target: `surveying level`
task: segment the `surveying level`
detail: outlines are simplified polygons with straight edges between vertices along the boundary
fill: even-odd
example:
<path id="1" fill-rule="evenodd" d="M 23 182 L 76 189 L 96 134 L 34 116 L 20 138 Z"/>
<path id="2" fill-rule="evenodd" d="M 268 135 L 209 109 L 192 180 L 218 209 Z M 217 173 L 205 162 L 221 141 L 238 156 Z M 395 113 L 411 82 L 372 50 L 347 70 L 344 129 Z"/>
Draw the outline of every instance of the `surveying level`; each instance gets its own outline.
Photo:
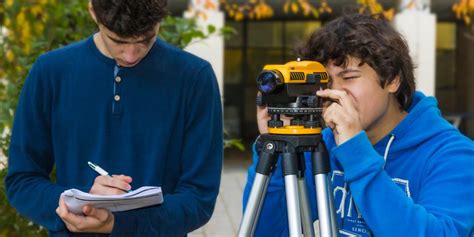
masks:
<path id="1" fill-rule="evenodd" d="M 268 112 L 271 118 L 268 122 L 268 133 L 260 135 L 256 142 L 256 148 L 260 155 L 256 169 L 256 175 L 239 229 L 239 237 L 253 236 L 270 179 L 271 174 L 276 167 L 277 162 L 280 156 L 284 178 L 288 217 L 289 232 L 290 236 L 314 236 L 314 232 L 308 200 L 306 184 L 304 177 L 305 167 L 304 152 L 311 152 L 312 168 L 315 181 L 320 232 L 321 236 L 338 236 L 332 193 L 330 189 L 328 174 L 330 170 L 329 156 L 322 140 L 321 129 L 322 99 L 316 96 L 316 91 L 327 88 L 329 78 L 324 66 L 318 62 L 297 60 L 283 65 L 266 65 L 257 78 L 257 86 L 262 95 L 257 96 L 257 106 L 267 106 Z M 285 125 L 280 118 L 282 114 L 292 117 L 289 125 Z"/>

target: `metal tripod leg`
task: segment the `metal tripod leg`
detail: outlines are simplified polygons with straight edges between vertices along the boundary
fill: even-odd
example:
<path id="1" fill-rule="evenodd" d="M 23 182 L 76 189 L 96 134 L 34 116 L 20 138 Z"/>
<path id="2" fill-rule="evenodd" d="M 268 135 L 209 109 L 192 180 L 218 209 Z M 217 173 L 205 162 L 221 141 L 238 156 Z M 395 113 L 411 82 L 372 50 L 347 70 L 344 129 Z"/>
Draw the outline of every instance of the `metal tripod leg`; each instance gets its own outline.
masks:
<path id="1" fill-rule="evenodd" d="M 330 192 L 330 188 L 328 179 L 327 175 L 330 171 L 329 159 L 324 143 L 320 142 L 316 152 L 312 152 L 312 159 L 313 171 L 315 182 L 315 188 L 317 196 L 317 201 L 319 221 L 320 233 L 321 237 L 327 237 L 338 236 L 338 232 L 336 223 L 336 219 L 334 209 L 332 192 Z"/>
<path id="2" fill-rule="evenodd" d="M 267 189 L 270 179 L 270 174 L 276 164 L 276 154 L 273 153 L 274 145 L 272 146 L 267 146 L 270 150 L 263 149 L 260 154 L 260 158 L 257 163 L 256 174 L 249 197 L 242 220 L 239 228 L 238 237 L 244 237 L 253 236 L 254 231 L 259 218 L 260 212 L 266 193 Z"/>
<path id="3" fill-rule="evenodd" d="M 286 197 L 288 217 L 289 231 L 290 236 L 301 236 L 302 232 L 301 227 L 301 219 L 300 208 L 299 201 L 300 203 L 298 188 L 298 182 L 297 175 L 298 169 L 297 164 L 296 153 L 282 153 L 282 165 L 285 184 Z"/>
<path id="4" fill-rule="evenodd" d="M 320 231 L 322 237 L 328 237 L 338 236 L 333 200 L 330 184 L 327 175 L 330 171 L 329 158 L 323 142 L 320 135 L 294 136 L 263 134 L 261 138 L 265 143 L 257 164 L 256 176 L 254 181 L 246 208 L 239 230 L 239 237 L 253 236 L 269 183 L 270 175 L 276 164 L 277 154 L 282 154 L 282 164 L 285 186 L 287 205 L 289 232 L 290 236 L 302 236 L 302 222 L 305 236 L 314 236 L 314 233 L 307 193 L 306 184 L 304 177 L 304 158 L 303 153 L 296 153 L 295 150 L 302 151 L 312 151 L 312 166 L 315 182 L 315 189 L 316 189 Z M 315 143 L 319 146 L 314 147 Z"/>
<path id="5" fill-rule="evenodd" d="M 311 216 L 311 210 L 309 204 L 306 184 L 305 179 L 305 161 L 303 153 L 298 153 L 298 184 L 300 201 L 301 213 L 301 218 L 303 225 L 303 233 L 305 237 L 315 237 L 313 226 L 313 222 Z"/>

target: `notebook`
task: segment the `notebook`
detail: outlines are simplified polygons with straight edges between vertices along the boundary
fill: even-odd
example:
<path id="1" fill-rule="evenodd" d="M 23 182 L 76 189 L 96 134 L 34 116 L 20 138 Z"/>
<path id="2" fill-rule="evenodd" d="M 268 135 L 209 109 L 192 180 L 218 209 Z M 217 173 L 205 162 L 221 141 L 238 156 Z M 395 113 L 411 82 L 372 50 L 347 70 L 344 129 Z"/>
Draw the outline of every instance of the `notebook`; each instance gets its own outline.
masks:
<path id="1" fill-rule="evenodd" d="M 61 195 L 66 205 L 70 211 L 76 214 L 82 214 L 83 205 L 90 204 L 97 208 L 104 208 L 113 212 L 117 212 L 130 210 L 163 203 L 163 197 L 161 187 L 149 186 L 144 186 L 130 192 L 118 195 L 97 195 L 84 192 L 77 189 L 71 189 L 64 191 Z"/>

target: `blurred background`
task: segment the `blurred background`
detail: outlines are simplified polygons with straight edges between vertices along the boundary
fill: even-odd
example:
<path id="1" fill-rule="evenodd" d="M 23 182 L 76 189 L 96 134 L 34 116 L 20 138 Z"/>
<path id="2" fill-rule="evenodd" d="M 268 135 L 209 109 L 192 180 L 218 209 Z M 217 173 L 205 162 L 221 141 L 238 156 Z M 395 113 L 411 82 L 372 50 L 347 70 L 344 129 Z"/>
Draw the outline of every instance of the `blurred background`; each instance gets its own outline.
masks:
<path id="1" fill-rule="evenodd" d="M 236 236 L 242 209 L 241 198 L 246 179 L 246 170 L 251 161 L 251 144 L 258 134 L 255 115 L 256 76 L 265 64 L 282 64 L 295 59 L 294 48 L 301 43 L 313 32 L 332 19 L 342 14 L 345 8 L 384 14 L 406 38 L 414 61 L 417 65 L 416 74 L 418 89 L 437 98 L 443 115 L 464 134 L 472 139 L 474 135 L 474 59 L 474 0 L 270 0 L 168 0 L 168 9 L 172 15 L 162 22 L 159 36 L 168 42 L 204 58 L 211 62 L 219 81 L 224 107 L 225 146 L 222 184 L 215 212 L 208 224 L 194 232 L 189 236 Z M 4 193 L 3 181 L 8 165 L 6 161 L 11 127 L 19 93 L 26 75 L 35 59 L 42 53 L 87 37 L 97 30 L 87 11 L 87 0 L 0 0 L 0 147 L 0 214 L 0 236 L 46 236 L 45 230 L 22 218 L 9 206 Z"/>

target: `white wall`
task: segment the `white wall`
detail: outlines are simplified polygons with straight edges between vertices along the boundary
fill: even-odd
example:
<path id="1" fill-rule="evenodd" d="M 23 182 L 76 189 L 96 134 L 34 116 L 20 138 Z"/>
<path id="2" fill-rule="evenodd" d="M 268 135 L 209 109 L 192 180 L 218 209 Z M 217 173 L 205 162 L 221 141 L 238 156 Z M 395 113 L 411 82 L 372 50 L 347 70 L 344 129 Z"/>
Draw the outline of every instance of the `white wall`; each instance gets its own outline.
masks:
<path id="1" fill-rule="evenodd" d="M 406 8 L 396 15 L 394 21 L 395 26 L 400 33 L 404 36 L 408 44 L 410 50 L 410 54 L 415 65 L 415 77 L 417 85 L 417 89 L 428 95 L 435 95 L 435 74 L 436 32 L 436 16 L 429 11 L 429 1 L 425 0 L 418 0 L 413 6 L 413 8 L 408 9 Z M 402 7 L 406 6 L 406 1 L 402 1 Z"/>
<path id="2" fill-rule="evenodd" d="M 200 40 L 192 43 L 185 48 L 185 50 L 194 54 L 210 62 L 213 68 L 216 75 L 218 81 L 222 99 L 223 99 L 223 88 L 224 66 L 224 40 L 222 36 L 218 34 L 214 34 L 214 35 L 204 40 Z M 202 27 L 202 29 L 207 30 L 207 26 L 210 24 L 216 27 L 217 31 L 224 26 L 224 13 L 218 10 L 211 10 L 205 9 L 202 5 L 204 1 L 195 0 L 191 0 L 191 3 L 194 8 L 197 8 L 193 11 L 189 11 L 184 14 L 185 17 L 189 17 L 194 15 L 196 11 L 202 11 L 206 15 L 206 19 L 198 16 L 198 25 Z M 219 2 L 215 0 L 214 3 L 219 10 Z"/>

